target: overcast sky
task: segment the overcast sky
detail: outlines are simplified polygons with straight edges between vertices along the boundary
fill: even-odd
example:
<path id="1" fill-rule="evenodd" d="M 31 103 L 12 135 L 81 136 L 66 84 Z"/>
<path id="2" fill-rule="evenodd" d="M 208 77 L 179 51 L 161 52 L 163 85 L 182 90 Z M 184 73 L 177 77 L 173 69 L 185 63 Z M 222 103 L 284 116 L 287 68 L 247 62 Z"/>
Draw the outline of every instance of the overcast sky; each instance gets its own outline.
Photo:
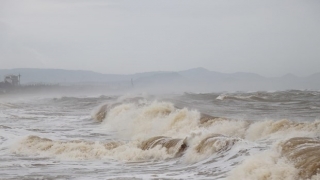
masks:
<path id="1" fill-rule="evenodd" d="M 126 1 L 118 0 L 109 1 L 105 0 L 70 0 L 66 1 L 54 0 L 30 0 L 26 1 L 10 0 L 0 0 L 0 69 L 7 68 L 55 68 L 91 70 L 104 73 L 132 73 L 150 71 L 175 71 L 198 67 L 203 67 L 210 70 L 229 73 L 236 72 L 252 72 L 267 76 L 276 76 L 293 73 L 302 77 L 320 71 L 320 0 L 314 0 L 207 0 L 198 1 L 178 0 L 130 0 Z"/>

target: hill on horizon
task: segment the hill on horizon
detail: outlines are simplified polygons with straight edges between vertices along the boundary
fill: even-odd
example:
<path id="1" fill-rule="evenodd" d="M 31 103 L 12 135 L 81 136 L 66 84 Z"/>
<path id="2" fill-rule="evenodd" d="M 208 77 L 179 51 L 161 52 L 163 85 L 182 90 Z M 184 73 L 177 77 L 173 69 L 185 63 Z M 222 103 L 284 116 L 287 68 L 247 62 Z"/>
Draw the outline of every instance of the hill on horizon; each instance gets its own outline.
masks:
<path id="1" fill-rule="evenodd" d="M 44 69 L 25 68 L 9 69 L 0 69 L 0 77 L 3 79 L 5 75 L 12 74 L 21 74 L 21 84 L 40 83 L 78 84 L 89 83 L 93 84 L 98 83 L 103 83 L 107 84 L 114 83 L 131 83 L 132 79 L 134 82 L 135 86 L 143 88 L 168 88 L 189 91 L 187 90 L 198 91 L 227 91 L 231 90 L 235 91 L 248 90 L 273 90 L 296 89 L 320 89 L 320 73 L 316 73 L 306 77 L 299 77 L 292 74 L 287 74 L 280 77 L 265 77 L 255 73 L 240 72 L 232 73 L 222 73 L 208 70 L 203 67 L 174 72 L 166 71 L 160 71 L 129 74 L 106 74 L 83 70 Z"/>

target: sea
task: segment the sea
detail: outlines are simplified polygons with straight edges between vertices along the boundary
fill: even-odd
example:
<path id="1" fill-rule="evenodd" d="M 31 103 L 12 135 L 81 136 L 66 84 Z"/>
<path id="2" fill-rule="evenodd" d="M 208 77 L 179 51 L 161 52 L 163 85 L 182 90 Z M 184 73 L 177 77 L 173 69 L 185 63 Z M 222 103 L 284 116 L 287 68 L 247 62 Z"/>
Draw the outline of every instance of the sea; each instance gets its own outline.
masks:
<path id="1" fill-rule="evenodd" d="M 40 180 L 73 179 L 94 180 L 107 179 L 122 180 L 159 179 L 236 180 L 281 180 L 320 179 L 320 92 L 308 90 L 287 90 L 289 91 L 255 92 L 246 92 L 194 93 L 188 92 L 156 95 L 144 93 L 113 95 L 102 94 L 94 95 L 52 95 L 48 96 L 38 95 L 0 97 L 0 180 L 24 180 L 35 179 Z"/>

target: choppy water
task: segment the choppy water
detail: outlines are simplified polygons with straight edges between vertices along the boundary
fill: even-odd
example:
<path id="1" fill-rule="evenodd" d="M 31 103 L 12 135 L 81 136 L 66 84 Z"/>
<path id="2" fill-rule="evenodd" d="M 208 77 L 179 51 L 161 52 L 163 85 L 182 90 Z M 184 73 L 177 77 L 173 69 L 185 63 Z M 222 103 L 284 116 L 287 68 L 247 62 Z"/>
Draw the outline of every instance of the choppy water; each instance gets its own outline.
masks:
<path id="1" fill-rule="evenodd" d="M 161 96 L 134 95 L 118 96 L 74 97 L 44 97 L 0 99 L 0 179 L 238 179 L 320 179 L 318 172 L 320 165 L 320 111 L 320 93 L 315 91 L 283 91 L 281 92 L 223 93 L 199 94 L 194 93 L 176 94 Z"/>

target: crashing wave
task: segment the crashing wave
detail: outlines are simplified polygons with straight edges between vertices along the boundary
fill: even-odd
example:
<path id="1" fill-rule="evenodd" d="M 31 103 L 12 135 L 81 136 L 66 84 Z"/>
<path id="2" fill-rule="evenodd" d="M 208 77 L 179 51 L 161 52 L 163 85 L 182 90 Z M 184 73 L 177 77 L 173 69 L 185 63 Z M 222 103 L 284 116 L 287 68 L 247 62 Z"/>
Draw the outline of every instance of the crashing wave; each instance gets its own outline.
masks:
<path id="1" fill-rule="evenodd" d="M 254 95 L 243 96 L 237 95 L 239 96 L 235 95 L 230 95 L 222 94 L 220 95 L 215 99 L 220 100 L 231 100 L 246 101 L 272 101 L 270 100 L 269 100 L 263 97 L 261 97 Z"/>
<path id="2" fill-rule="evenodd" d="M 226 151 L 230 149 L 239 139 L 227 137 L 223 135 L 219 134 L 212 134 L 205 138 L 201 140 L 201 141 L 195 148 L 196 152 L 202 154 L 206 152 L 217 153 L 222 151 Z"/>
<path id="3" fill-rule="evenodd" d="M 105 119 L 107 112 L 108 108 L 108 104 L 103 104 L 105 105 L 100 106 L 96 112 L 94 112 L 92 116 L 93 118 L 94 119 L 100 122 L 101 122 Z"/>
<path id="4" fill-rule="evenodd" d="M 320 151 L 320 141 L 309 137 L 318 137 L 320 129 L 320 121 L 306 122 L 298 122 L 287 120 L 263 120 L 259 121 L 239 120 L 213 116 L 185 108 L 178 108 L 169 102 L 149 101 L 138 99 L 126 99 L 121 101 L 107 103 L 99 106 L 93 114 L 94 119 L 101 122 L 100 128 L 111 134 L 116 141 L 110 142 L 94 142 L 81 140 L 77 141 L 57 141 L 36 136 L 29 136 L 13 147 L 13 152 L 20 154 L 37 155 L 79 160 L 88 159 L 112 159 L 128 161 L 162 160 L 173 158 L 179 158 L 179 162 L 196 163 L 211 163 L 222 159 L 226 160 L 241 157 L 233 162 L 236 166 L 230 174 L 230 179 L 297 179 L 297 177 L 304 179 L 316 176 L 320 167 Z M 281 151 L 267 148 L 284 138 L 289 140 L 281 144 Z M 258 147 L 259 142 L 268 144 L 264 147 Z M 254 152 L 254 148 L 258 149 L 259 153 Z"/>
<path id="5" fill-rule="evenodd" d="M 105 155 L 107 151 L 112 150 L 124 144 L 121 142 L 99 142 L 77 141 L 55 141 L 47 138 L 43 138 L 36 136 L 29 136 L 20 141 L 20 143 L 12 150 L 16 153 L 23 154 L 29 154 L 49 156 L 55 156 L 59 155 L 65 158 L 70 159 L 97 159 L 101 158 Z"/>
<path id="6" fill-rule="evenodd" d="M 179 156 L 183 154 L 187 147 L 187 144 L 186 139 L 175 139 L 162 136 L 155 136 L 157 137 L 153 137 L 141 143 L 140 147 L 142 150 L 146 150 L 158 147 L 165 148 L 169 154 L 175 154 L 175 156 Z"/>
<path id="7" fill-rule="evenodd" d="M 299 174 L 300 178 L 305 179 L 309 179 L 316 175 L 320 172 L 320 139 L 316 138 L 302 137 L 296 137 L 288 140 L 281 144 L 281 151 L 282 155 L 288 158 L 294 165 L 299 171 Z"/>

